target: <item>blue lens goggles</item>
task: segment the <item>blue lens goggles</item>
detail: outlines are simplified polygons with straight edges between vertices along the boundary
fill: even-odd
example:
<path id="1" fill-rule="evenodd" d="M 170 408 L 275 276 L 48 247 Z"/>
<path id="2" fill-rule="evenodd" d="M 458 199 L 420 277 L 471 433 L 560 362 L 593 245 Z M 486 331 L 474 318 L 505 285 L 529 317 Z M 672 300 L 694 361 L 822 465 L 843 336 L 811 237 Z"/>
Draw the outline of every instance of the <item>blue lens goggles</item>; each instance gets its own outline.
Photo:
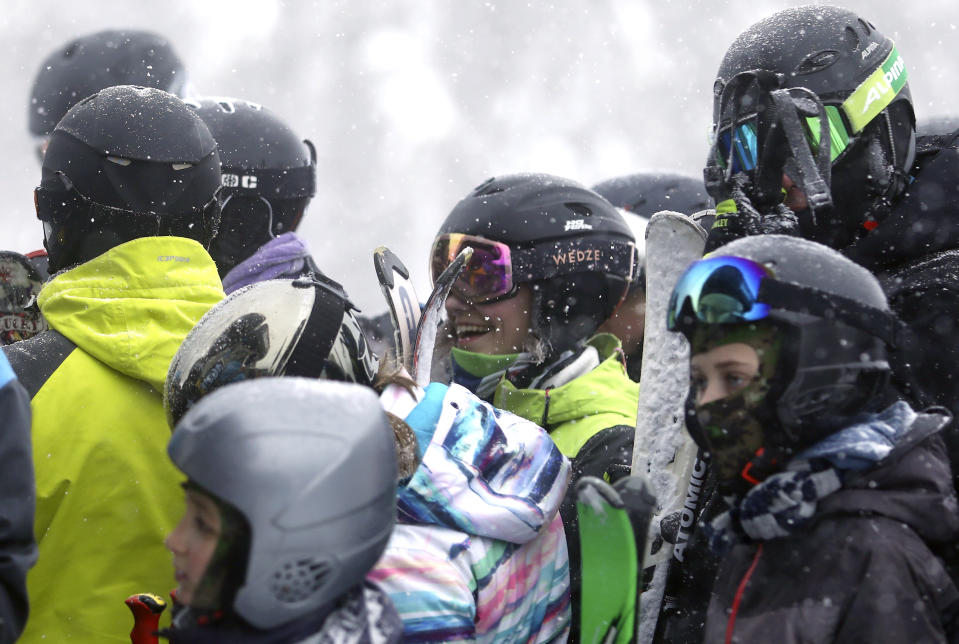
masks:
<path id="1" fill-rule="evenodd" d="M 800 285 L 776 280 L 770 270 L 749 259 L 732 256 L 706 257 L 694 263 L 682 274 L 672 292 L 667 313 L 667 326 L 670 331 L 687 332 L 698 323 L 713 324 L 743 323 L 765 319 L 775 310 L 833 320 L 875 335 L 892 347 L 898 346 L 903 324 L 891 313 L 848 298 Z"/>
<path id="2" fill-rule="evenodd" d="M 724 170 L 731 166 L 731 173 L 748 172 L 754 170 L 758 163 L 757 118 L 754 117 L 733 127 L 721 128 L 716 135 L 716 161 Z M 840 108 L 834 105 L 825 105 L 824 109 L 829 133 L 830 161 L 834 163 L 847 148 L 854 135 L 844 120 Z M 821 138 L 819 117 L 805 117 L 800 121 L 806 138 L 813 153 L 818 153 Z"/>
<path id="3" fill-rule="evenodd" d="M 698 321 L 712 324 L 760 320 L 769 315 L 769 305 L 760 301 L 760 284 L 769 274 L 765 268 L 750 260 L 738 257 L 721 256 L 703 259 L 692 264 L 681 276 L 674 289 L 669 303 L 667 324 L 670 331 L 675 331 L 693 321 L 684 321 L 682 317 L 692 315 Z"/>

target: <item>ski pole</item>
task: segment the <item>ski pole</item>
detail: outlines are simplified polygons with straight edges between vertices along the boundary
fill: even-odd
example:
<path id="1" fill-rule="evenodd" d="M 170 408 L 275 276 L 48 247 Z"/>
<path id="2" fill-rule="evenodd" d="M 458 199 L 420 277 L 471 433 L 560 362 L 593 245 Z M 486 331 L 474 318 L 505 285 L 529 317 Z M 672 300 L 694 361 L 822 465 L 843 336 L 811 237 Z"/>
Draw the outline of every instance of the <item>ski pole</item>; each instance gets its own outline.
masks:
<path id="1" fill-rule="evenodd" d="M 130 609 L 134 617 L 134 625 L 130 633 L 131 644 L 160 644 L 156 634 L 159 629 L 159 619 L 167 605 L 166 601 L 157 595 L 146 593 L 141 593 L 130 596 L 124 602 Z"/>

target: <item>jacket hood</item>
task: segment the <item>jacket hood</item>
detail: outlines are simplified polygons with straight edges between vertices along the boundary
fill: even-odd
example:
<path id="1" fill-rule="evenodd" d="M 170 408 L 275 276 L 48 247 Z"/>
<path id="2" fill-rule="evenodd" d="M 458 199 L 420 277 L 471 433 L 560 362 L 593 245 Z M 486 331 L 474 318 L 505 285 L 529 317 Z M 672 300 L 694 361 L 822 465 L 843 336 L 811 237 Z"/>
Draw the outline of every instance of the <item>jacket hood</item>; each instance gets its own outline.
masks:
<path id="1" fill-rule="evenodd" d="M 223 278 L 223 290 L 228 294 L 250 284 L 271 279 L 294 278 L 301 276 L 309 267 L 311 256 L 307 245 L 296 233 L 288 232 L 275 237 L 255 251 L 254 254 L 236 266 Z"/>
<path id="2" fill-rule="evenodd" d="M 832 514 L 877 514 L 905 523 L 926 540 L 933 542 L 947 542 L 959 536 L 959 505 L 953 485 L 949 460 L 940 430 L 949 423 L 949 416 L 936 413 L 923 413 L 918 415 L 904 441 L 874 468 L 845 480 L 842 489 L 826 497 L 820 504 L 822 517 Z"/>
<path id="3" fill-rule="evenodd" d="M 957 132 L 943 136 L 923 136 L 917 142 L 917 159 L 913 172 L 914 180 L 900 199 L 895 203 L 889 216 L 874 230 L 842 251 L 847 257 L 872 270 L 887 268 L 941 251 L 959 247 L 959 219 L 955 215 L 959 202 L 959 183 L 955 179 L 959 174 L 959 152 L 956 148 Z"/>
<path id="4" fill-rule="evenodd" d="M 434 383 L 428 386 L 422 399 L 405 419 L 417 435 L 423 459 L 410 480 L 398 490 L 398 511 L 401 522 L 433 525 L 513 543 L 526 543 L 544 531 L 558 511 L 570 476 L 570 465 L 544 430 L 530 422 L 512 414 L 495 409 L 459 385 L 446 386 Z"/>
<path id="5" fill-rule="evenodd" d="M 42 288 L 37 303 L 49 325 L 93 357 L 129 377 L 148 383 L 161 393 L 170 363 L 183 339 L 205 312 L 224 296 L 215 265 L 206 250 L 197 241 L 176 237 L 147 237 L 126 242 L 89 261 L 55 276 Z"/>

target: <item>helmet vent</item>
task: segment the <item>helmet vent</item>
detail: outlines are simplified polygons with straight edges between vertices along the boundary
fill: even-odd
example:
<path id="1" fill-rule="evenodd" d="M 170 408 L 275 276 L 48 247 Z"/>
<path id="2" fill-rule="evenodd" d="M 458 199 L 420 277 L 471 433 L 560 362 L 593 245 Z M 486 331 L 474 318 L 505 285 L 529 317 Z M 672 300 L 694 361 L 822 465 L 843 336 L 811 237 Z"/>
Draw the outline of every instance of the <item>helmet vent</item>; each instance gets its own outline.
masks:
<path id="1" fill-rule="evenodd" d="M 854 52 L 858 51 L 860 47 L 860 39 L 859 35 L 853 27 L 847 26 L 844 30 L 844 36 L 850 49 Z"/>
<path id="2" fill-rule="evenodd" d="M 111 162 L 120 166 L 125 167 L 131 165 L 132 161 L 127 158 L 118 157 L 114 156 L 107 156 L 107 160 Z"/>
<path id="3" fill-rule="evenodd" d="M 875 28 L 869 23 L 861 18 L 859 18 L 859 22 L 862 26 L 866 34 L 869 35 Z"/>
<path id="4" fill-rule="evenodd" d="M 495 178 L 491 178 L 486 181 L 473 190 L 473 196 L 478 197 L 486 196 L 505 191 L 503 187 L 495 184 Z"/>
<path id="5" fill-rule="evenodd" d="M 326 561 L 320 561 L 310 558 L 287 562 L 278 570 L 274 572 L 271 582 L 271 592 L 282 603 L 295 603 L 307 599 L 319 589 L 330 572 L 330 564 Z"/>
<path id="6" fill-rule="evenodd" d="M 593 213 L 588 206 L 582 203 L 569 202 L 564 204 L 566 207 L 576 215 L 582 217 L 588 217 Z"/>
<path id="7" fill-rule="evenodd" d="M 231 102 L 227 101 L 218 101 L 218 105 L 224 113 L 235 113 L 236 111 L 235 105 Z"/>
<path id="8" fill-rule="evenodd" d="M 798 65 L 796 73 L 800 75 L 814 73 L 827 68 L 836 62 L 840 57 L 839 51 L 834 50 L 824 50 L 809 55 Z"/>

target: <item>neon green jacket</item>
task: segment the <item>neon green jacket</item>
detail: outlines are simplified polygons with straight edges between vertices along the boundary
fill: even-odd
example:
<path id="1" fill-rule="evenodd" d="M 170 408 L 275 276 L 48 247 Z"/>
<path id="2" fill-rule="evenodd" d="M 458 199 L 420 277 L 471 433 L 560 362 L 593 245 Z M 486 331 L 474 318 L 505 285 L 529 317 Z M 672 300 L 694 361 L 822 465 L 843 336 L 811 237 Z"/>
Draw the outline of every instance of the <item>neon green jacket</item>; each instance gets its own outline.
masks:
<path id="1" fill-rule="evenodd" d="M 198 242 L 173 236 L 132 240 L 50 280 L 38 296 L 39 307 L 52 329 L 65 336 L 67 349 L 39 363 L 53 372 L 34 388 L 32 429 L 37 491 L 36 531 L 40 558 L 27 577 L 31 611 L 22 642 L 128 642 L 133 619 L 123 600 L 134 593 L 149 592 L 165 595 L 175 586 L 170 555 L 162 542 L 183 513 L 181 476 L 165 454 L 170 432 L 162 406 L 162 390 L 168 367 L 183 338 L 206 311 L 224 296 L 214 262 Z M 43 334 L 13 346 L 44 351 Z M 52 333 L 45 342 L 64 341 Z"/>
<path id="2" fill-rule="evenodd" d="M 627 376 L 621 353 L 619 340 L 610 334 L 597 334 L 586 343 L 597 349 L 602 362 L 595 369 L 567 383 L 549 390 L 529 389 L 518 389 L 504 378 L 498 385 L 493 397 L 493 405 L 539 424 L 546 429 L 563 454 L 574 460 L 588 441 L 601 431 L 614 426 L 626 426 L 635 429 L 638 404 L 638 385 Z"/>

